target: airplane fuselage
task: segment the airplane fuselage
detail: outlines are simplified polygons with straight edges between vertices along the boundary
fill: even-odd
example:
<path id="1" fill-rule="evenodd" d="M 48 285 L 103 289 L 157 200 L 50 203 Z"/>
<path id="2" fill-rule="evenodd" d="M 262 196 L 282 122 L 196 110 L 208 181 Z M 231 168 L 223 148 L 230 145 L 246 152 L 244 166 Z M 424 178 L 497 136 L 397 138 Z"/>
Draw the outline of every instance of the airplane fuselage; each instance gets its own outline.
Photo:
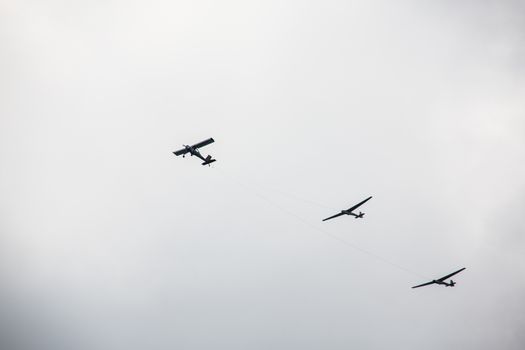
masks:
<path id="1" fill-rule="evenodd" d="M 196 156 L 201 159 L 205 161 L 205 159 L 200 153 L 198 149 L 188 145 L 183 145 L 184 147 L 190 155 L 191 156 Z M 185 155 L 182 156 L 185 157 Z"/>

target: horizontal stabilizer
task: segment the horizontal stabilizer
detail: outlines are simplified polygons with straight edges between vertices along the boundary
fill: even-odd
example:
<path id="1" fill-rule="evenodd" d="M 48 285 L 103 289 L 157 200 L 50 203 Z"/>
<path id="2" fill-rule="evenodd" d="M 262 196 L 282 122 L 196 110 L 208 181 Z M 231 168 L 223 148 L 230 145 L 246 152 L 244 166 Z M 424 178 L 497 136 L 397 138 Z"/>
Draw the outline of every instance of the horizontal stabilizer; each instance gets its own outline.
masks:
<path id="1" fill-rule="evenodd" d="M 216 159 L 211 159 L 213 158 L 209 155 L 208 155 L 205 160 L 202 164 L 203 165 L 208 165 L 216 161 Z"/>

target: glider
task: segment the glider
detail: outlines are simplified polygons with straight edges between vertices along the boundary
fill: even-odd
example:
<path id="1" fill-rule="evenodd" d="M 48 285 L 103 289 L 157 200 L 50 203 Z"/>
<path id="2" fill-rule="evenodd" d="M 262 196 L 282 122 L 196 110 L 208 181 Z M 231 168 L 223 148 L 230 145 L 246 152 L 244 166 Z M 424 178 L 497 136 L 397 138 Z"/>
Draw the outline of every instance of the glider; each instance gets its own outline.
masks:
<path id="1" fill-rule="evenodd" d="M 211 154 L 204 158 L 199 151 L 199 148 L 206 146 L 214 142 L 214 138 L 209 138 L 209 139 L 202 141 L 191 146 L 189 145 L 183 145 L 184 148 L 181 149 L 177 151 L 173 152 L 176 156 L 178 156 L 183 155 L 183 159 L 187 153 L 188 155 L 188 153 L 192 156 L 196 156 L 205 162 L 202 163 L 202 165 L 209 165 L 217 160 L 212 158 Z"/>
<path id="2" fill-rule="evenodd" d="M 359 218 L 363 218 L 364 214 L 365 213 L 360 212 L 356 214 L 352 212 L 359 207 L 372 198 L 372 196 L 371 196 L 366 199 L 350 208 L 345 210 L 343 210 L 339 213 L 324 219 L 321 221 L 325 221 L 344 215 L 351 215 L 355 217 L 356 219 Z"/>
<path id="3" fill-rule="evenodd" d="M 412 287 L 413 288 L 417 288 L 433 284 L 437 284 L 446 286 L 447 287 L 454 287 L 456 283 L 452 280 L 451 279 L 449 283 L 445 282 L 445 280 L 453 276 L 466 269 L 467 268 L 462 268 L 459 270 L 436 280 L 433 280 L 429 282 L 419 285 Z"/>

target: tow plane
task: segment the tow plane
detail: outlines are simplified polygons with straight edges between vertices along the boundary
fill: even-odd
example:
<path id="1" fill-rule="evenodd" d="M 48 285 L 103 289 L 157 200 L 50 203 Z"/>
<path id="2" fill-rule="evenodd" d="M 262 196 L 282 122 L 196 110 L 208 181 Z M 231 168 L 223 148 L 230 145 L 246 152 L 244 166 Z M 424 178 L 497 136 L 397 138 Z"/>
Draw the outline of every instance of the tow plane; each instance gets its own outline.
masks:
<path id="1" fill-rule="evenodd" d="M 182 155 L 184 159 L 186 154 L 190 154 L 191 156 L 195 156 L 199 158 L 203 161 L 202 165 L 209 165 L 217 160 L 213 159 L 211 155 L 208 155 L 206 158 L 202 156 L 203 155 L 199 152 L 199 148 L 201 148 L 210 144 L 214 142 L 214 138 L 210 138 L 205 140 L 190 146 L 191 145 L 183 145 L 184 148 L 181 149 L 177 151 L 173 152 L 176 156 L 178 156 Z"/>
<path id="2" fill-rule="evenodd" d="M 372 196 L 371 196 L 366 199 L 350 208 L 345 210 L 341 210 L 341 212 L 339 213 L 324 219 L 321 221 L 325 221 L 344 215 L 350 215 L 355 217 L 355 219 L 362 218 L 365 214 L 360 211 L 359 214 L 354 213 L 353 211 L 359 207 L 372 198 Z"/>
<path id="3" fill-rule="evenodd" d="M 434 284 L 443 285 L 447 287 L 454 287 L 456 283 L 452 280 L 451 279 L 449 283 L 444 281 L 451 277 L 466 269 L 467 268 L 461 268 L 461 269 L 454 272 L 450 274 L 436 280 L 433 280 L 429 282 L 419 285 L 412 287 L 413 288 L 417 288 L 425 286 Z"/>

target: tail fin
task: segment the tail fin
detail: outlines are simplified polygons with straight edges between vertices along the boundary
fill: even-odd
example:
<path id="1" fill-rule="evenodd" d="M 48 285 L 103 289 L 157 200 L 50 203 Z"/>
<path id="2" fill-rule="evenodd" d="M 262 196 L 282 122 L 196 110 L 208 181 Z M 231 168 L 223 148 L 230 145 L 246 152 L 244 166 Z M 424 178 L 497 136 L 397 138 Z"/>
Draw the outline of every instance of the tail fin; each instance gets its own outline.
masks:
<path id="1" fill-rule="evenodd" d="M 208 155 L 205 160 L 202 164 L 203 165 L 209 165 L 217 160 L 213 159 L 212 159 L 211 155 Z"/>

